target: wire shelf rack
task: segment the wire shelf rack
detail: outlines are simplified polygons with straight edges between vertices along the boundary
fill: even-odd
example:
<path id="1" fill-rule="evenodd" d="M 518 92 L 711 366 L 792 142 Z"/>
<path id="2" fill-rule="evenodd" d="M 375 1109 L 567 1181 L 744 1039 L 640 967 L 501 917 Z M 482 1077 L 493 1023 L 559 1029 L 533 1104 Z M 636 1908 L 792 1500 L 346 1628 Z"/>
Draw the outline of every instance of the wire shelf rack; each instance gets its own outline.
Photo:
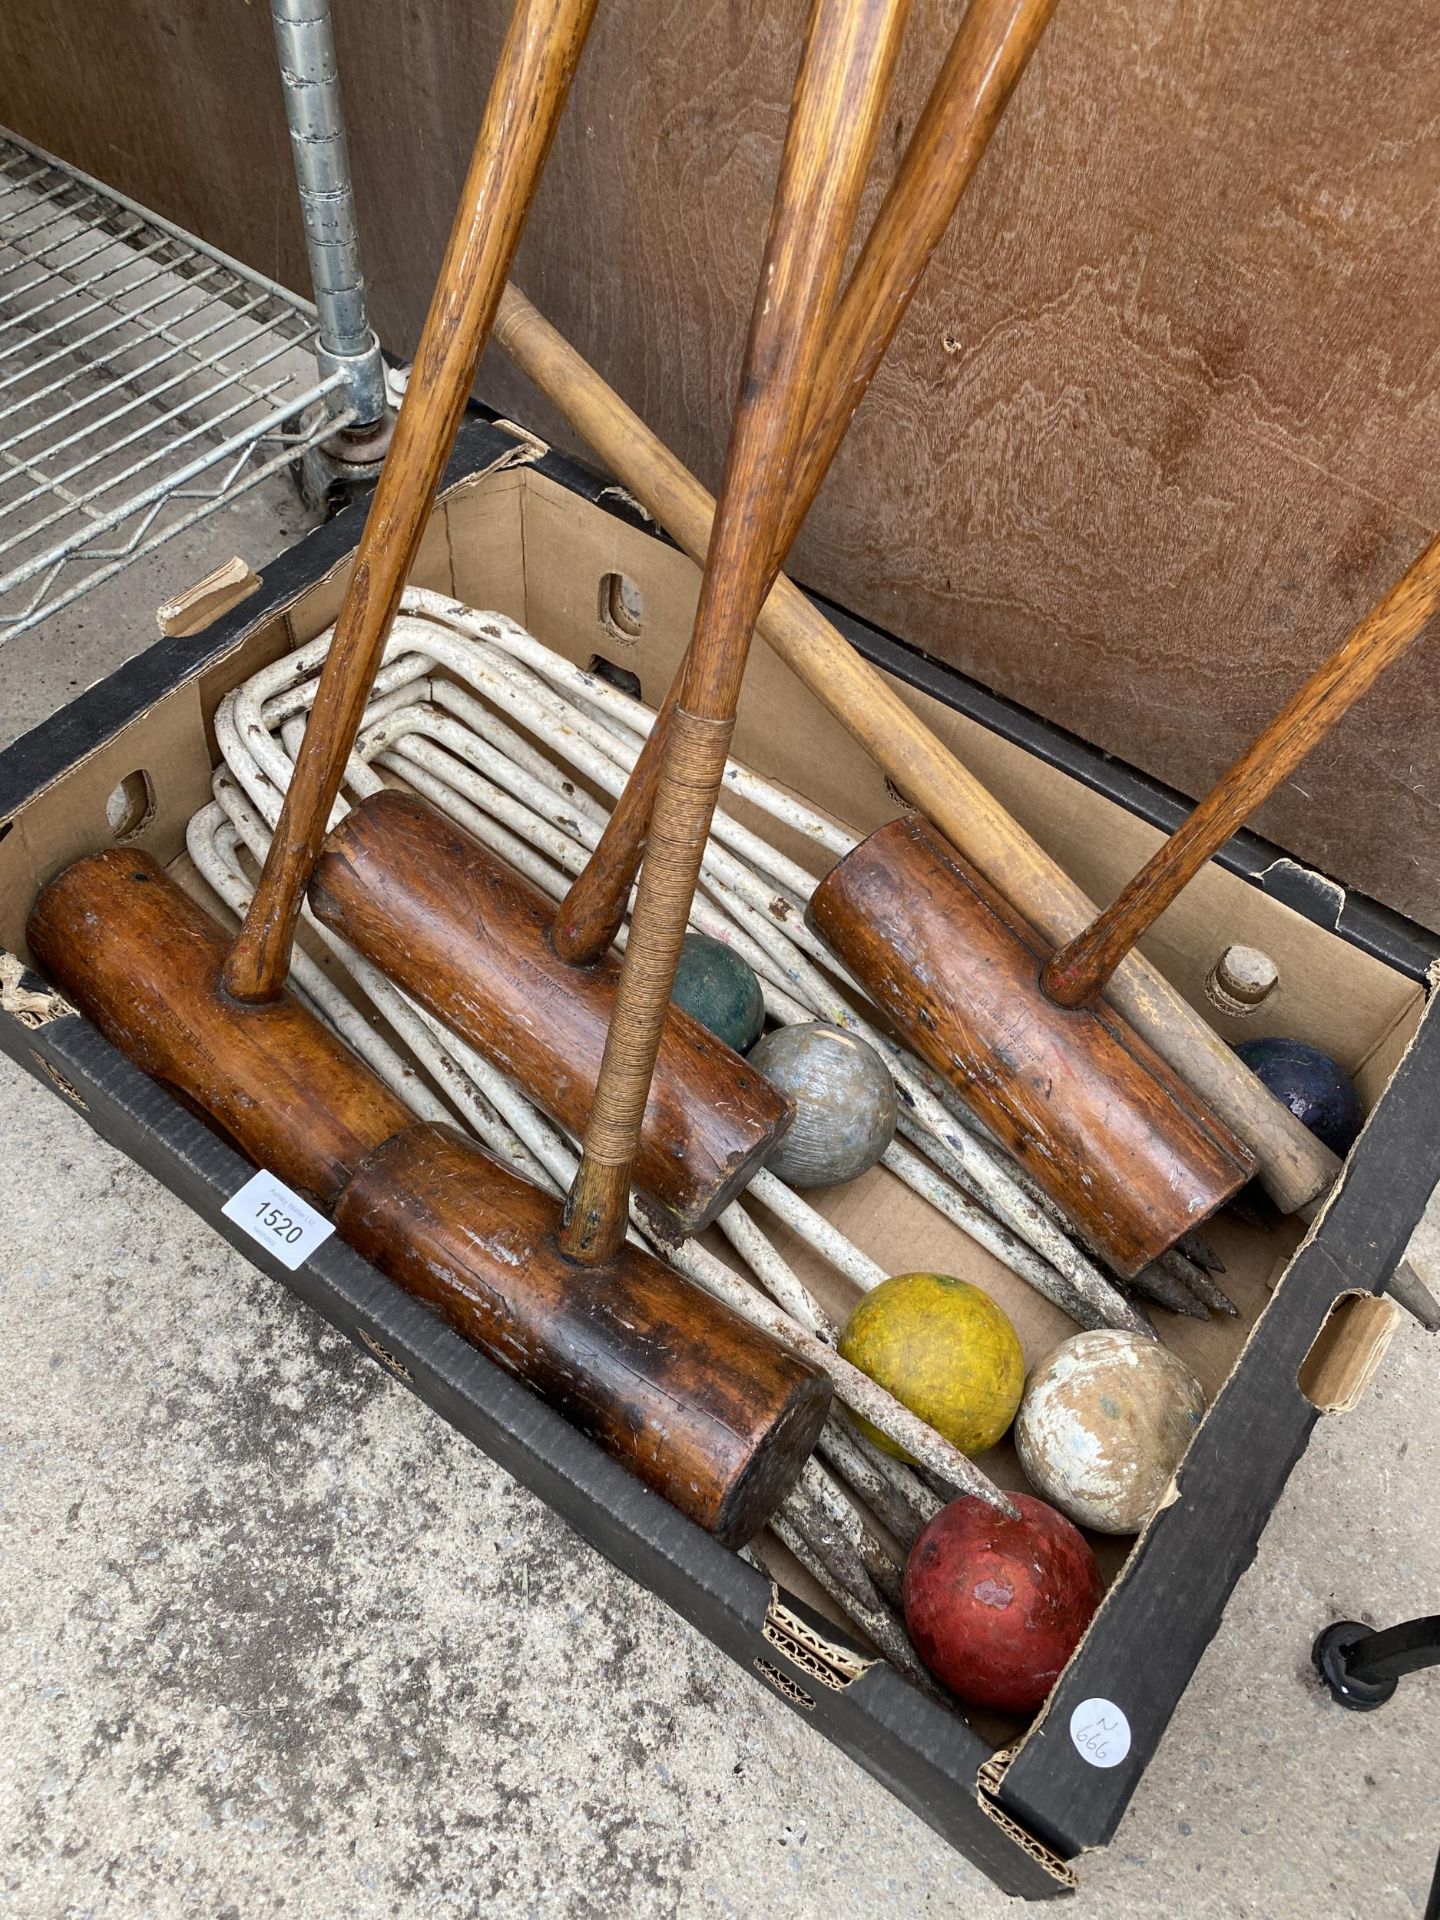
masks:
<path id="1" fill-rule="evenodd" d="M 59 610 L 287 466 L 355 418 L 339 394 L 344 375 L 318 371 L 315 308 L 57 158 L 0 129 L 0 644 Z"/>

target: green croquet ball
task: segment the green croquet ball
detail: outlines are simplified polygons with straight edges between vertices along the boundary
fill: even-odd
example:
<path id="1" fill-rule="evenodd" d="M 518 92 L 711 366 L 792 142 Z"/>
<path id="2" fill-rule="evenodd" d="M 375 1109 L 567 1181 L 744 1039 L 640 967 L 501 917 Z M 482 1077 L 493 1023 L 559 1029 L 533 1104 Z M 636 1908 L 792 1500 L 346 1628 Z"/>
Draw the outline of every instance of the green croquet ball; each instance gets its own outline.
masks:
<path id="1" fill-rule="evenodd" d="M 745 1053 L 759 1037 L 764 1023 L 764 1003 L 759 981 L 753 970 L 727 946 L 705 935 L 691 931 L 686 933 L 671 1000 L 737 1053 Z"/>

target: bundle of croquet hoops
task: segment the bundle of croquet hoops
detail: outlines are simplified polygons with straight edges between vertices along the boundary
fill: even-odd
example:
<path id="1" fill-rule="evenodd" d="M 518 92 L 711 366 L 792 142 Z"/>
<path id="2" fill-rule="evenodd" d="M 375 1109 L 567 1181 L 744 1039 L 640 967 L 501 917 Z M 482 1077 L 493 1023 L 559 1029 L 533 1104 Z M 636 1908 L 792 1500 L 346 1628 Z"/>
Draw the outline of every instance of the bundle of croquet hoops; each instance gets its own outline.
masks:
<path id="1" fill-rule="evenodd" d="M 1050 14 L 1055 0 L 973 0 L 847 282 L 840 279 L 906 19 L 905 0 L 817 0 L 801 63 L 720 494 L 716 503 L 505 281 L 595 0 L 517 0 L 444 265 L 336 627 L 228 695 L 215 719 L 223 762 L 188 838 L 198 875 L 242 924 L 236 936 L 152 861 L 119 848 L 78 861 L 47 884 L 30 919 L 34 955 L 108 1038 L 264 1167 L 332 1216 L 343 1239 L 554 1405 L 693 1521 L 747 1552 L 778 1538 L 878 1650 L 926 1689 L 1013 1713 L 1039 1706 L 1101 1599 L 1102 1575 L 1083 1532 L 1135 1533 L 1161 1500 L 1205 1408 L 1201 1386 L 1157 1334 L 1162 1315 L 1231 1312 L 1203 1224 L 1244 1192 L 1296 1213 L 1322 1198 L 1360 1121 L 1352 1089 L 1323 1057 L 1238 1058 L 1132 949 L 1139 936 L 1253 808 L 1418 634 L 1440 595 L 1440 542 L 1429 548 L 1110 907 L 1099 913 L 779 573 L 790 544 Z M 704 571 L 690 648 L 658 713 L 502 618 L 405 585 L 491 325 L 508 351 Z M 872 753 L 913 808 L 865 839 L 727 757 L 748 649 L 758 630 Z M 885 1272 L 805 1198 L 880 1165 L 1071 1318 L 1079 1330 L 1026 1372 L 1015 1327 L 984 1289 L 943 1272 Z M 781 1250 L 783 1239 L 838 1275 L 854 1305 L 838 1326 Z M 1002 1491 L 974 1462 L 1011 1429 L 1032 1493 Z"/>

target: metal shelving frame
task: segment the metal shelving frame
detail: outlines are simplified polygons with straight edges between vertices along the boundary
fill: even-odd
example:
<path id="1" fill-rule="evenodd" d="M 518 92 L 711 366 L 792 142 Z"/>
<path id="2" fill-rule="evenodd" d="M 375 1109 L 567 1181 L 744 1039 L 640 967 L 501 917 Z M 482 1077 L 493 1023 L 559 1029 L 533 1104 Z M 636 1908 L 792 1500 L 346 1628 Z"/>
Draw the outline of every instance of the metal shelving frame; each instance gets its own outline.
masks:
<path id="1" fill-rule="evenodd" d="M 272 13 L 317 305 L 218 251 L 118 192 L 16 135 L 0 130 L 0 643 L 31 627 L 348 429 L 368 427 L 385 413 L 380 347 L 367 324 L 329 9 L 321 0 L 272 0 Z"/>

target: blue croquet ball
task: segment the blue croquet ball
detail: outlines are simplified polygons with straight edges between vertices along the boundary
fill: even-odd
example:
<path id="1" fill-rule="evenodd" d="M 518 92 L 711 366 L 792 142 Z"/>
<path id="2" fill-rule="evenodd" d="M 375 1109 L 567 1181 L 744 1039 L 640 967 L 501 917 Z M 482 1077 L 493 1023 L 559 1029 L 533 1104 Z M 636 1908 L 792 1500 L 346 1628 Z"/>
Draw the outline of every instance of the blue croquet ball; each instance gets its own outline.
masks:
<path id="1" fill-rule="evenodd" d="M 1235 1049 L 1241 1059 L 1314 1135 L 1339 1156 L 1347 1155 L 1364 1122 L 1363 1110 L 1351 1080 L 1335 1060 L 1314 1045 L 1287 1038 L 1259 1038 L 1241 1042 Z"/>

